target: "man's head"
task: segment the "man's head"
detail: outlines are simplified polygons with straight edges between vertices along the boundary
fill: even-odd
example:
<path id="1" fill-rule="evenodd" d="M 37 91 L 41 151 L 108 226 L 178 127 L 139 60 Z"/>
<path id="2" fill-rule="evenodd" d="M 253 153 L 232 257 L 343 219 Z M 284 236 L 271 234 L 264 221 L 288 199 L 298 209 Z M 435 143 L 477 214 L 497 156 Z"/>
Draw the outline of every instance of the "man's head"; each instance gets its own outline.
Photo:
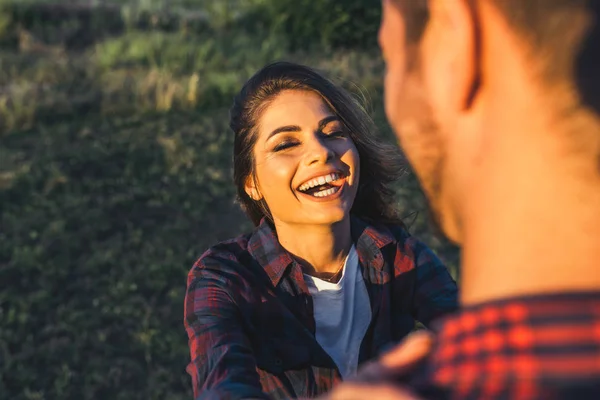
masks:
<path id="1" fill-rule="evenodd" d="M 526 176 L 538 166 L 564 158 L 594 159 L 599 178 L 600 136 L 598 118 L 600 111 L 600 37 L 598 24 L 600 0 L 383 0 L 383 17 L 379 37 L 386 65 L 386 114 L 419 178 L 437 218 L 448 237 L 460 244 L 465 216 L 483 200 L 488 193 L 511 195 L 510 183 L 517 180 L 516 173 Z M 536 173 L 531 172 L 530 185 L 536 185 Z M 547 132 L 546 137 L 538 136 L 537 132 Z M 535 158 L 537 149 L 544 157 Z"/>

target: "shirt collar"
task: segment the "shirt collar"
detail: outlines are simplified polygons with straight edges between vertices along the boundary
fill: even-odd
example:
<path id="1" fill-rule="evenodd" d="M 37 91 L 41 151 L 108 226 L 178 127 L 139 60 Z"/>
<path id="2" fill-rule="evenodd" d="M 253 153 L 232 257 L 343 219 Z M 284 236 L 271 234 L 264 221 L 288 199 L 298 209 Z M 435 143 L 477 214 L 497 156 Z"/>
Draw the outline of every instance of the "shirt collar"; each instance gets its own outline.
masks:
<path id="1" fill-rule="evenodd" d="M 275 230 L 264 217 L 251 236 L 248 243 L 248 250 L 252 256 L 264 269 L 274 286 L 278 285 L 290 265 L 296 262 L 293 258 L 279 243 Z M 352 215 L 351 220 L 351 233 L 361 265 L 365 267 L 371 267 L 379 270 L 383 269 L 384 262 L 381 249 L 395 240 L 393 234 L 385 227 L 376 227 Z"/>

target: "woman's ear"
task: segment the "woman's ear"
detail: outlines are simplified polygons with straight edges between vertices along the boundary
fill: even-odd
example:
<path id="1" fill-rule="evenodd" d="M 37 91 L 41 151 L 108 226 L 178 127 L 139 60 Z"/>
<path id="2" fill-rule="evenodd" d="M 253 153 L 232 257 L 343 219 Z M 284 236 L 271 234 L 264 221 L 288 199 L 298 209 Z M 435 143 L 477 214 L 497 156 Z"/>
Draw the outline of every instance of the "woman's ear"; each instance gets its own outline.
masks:
<path id="1" fill-rule="evenodd" d="M 253 176 L 252 177 L 251 175 L 246 178 L 244 187 L 245 191 L 249 197 L 255 201 L 258 201 L 262 199 L 262 194 L 261 194 L 256 181 Z"/>

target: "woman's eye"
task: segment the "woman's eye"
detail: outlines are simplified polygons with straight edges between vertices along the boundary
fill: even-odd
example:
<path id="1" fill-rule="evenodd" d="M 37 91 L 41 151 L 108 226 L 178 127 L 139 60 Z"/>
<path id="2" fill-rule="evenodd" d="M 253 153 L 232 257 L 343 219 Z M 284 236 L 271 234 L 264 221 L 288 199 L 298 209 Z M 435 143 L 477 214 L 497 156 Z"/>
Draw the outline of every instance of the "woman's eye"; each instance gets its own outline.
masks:
<path id="1" fill-rule="evenodd" d="M 294 141 L 285 141 L 279 144 L 274 147 L 274 151 L 281 151 L 292 147 L 298 144 Z"/>
<path id="2" fill-rule="evenodd" d="M 325 133 L 326 136 L 329 137 L 342 137 L 346 135 L 346 132 L 342 130 L 337 130 L 339 131 L 334 131 L 329 133 Z"/>

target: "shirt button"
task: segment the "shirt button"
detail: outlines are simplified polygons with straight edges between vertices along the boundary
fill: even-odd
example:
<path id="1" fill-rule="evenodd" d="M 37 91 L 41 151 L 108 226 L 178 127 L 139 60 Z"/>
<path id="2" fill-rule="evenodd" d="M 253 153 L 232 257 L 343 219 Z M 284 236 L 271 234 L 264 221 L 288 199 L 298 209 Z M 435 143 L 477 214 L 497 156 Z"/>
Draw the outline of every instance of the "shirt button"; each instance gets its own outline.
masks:
<path id="1" fill-rule="evenodd" d="M 280 366 L 282 365 L 282 360 L 280 358 L 276 358 L 275 361 L 275 365 Z"/>

